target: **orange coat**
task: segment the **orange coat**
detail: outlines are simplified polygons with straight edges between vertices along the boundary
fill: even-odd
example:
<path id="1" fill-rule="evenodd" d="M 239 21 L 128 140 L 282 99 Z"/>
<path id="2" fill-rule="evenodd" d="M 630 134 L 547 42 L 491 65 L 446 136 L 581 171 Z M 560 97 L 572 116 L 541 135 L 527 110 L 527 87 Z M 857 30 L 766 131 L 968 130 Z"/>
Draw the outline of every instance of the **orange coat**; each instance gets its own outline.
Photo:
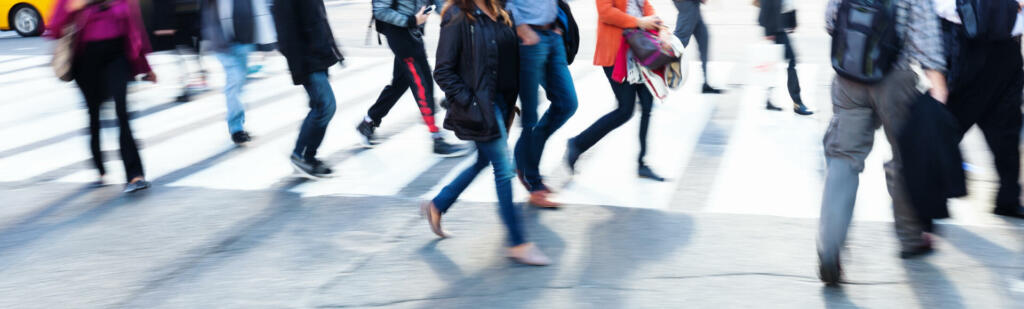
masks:
<path id="1" fill-rule="evenodd" d="M 637 18 L 630 16 L 627 12 L 627 1 L 633 0 L 596 0 L 598 19 L 596 46 L 594 58 L 594 64 L 600 66 L 613 66 L 621 43 L 623 30 L 630 28 L 637 28 Z M 646 0 L 644 0 L 643 11 L 644 16 L 655 15 L 654 7 Z"/>

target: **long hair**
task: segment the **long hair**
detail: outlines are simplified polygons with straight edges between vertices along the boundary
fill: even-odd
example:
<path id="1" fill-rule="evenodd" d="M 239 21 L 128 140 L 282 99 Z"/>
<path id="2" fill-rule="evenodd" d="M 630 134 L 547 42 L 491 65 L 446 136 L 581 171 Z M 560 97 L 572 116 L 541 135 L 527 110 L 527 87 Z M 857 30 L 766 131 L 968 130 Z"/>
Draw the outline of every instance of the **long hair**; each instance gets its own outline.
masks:
<path id="1" fill-rule="evenodd" d="M 447 0 L 442 11 L 442 16 L 448 13 L 451 7 L 458 7 L 461 12 L 471 21 L 475 21 L 475 18 L 472 13 L 475 8 L 475 4 L 473 0 Z M 503 5 L 504 1 L 500 0 L 484 0 L 488 8 L 497 15 L 499 21 L 504 23 L 508 26 L 513 26 L 511 18 L 508 12 L 504 9 Z"/>

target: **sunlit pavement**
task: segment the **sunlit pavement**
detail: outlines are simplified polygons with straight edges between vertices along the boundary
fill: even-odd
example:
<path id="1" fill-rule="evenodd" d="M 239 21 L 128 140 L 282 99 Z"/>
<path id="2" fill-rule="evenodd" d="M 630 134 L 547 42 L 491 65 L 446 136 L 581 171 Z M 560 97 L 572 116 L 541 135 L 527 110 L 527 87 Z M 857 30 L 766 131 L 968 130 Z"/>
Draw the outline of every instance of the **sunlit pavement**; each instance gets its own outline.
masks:
<path id="1" fill-rule="evenodd" d="M 333 26 L 349 62 L 331 73 L 339 108 L 320 153 L 340 175 L 314 183 L 295 178 L 286 160 L 306 108 L 306 94 L 291 84 L 281 57 L 268 57 L 265 70 L 246 87 L 247 127 L 256 138 L 248 148 L 232 146 L 223 119 L 223 96 L 214 90 L 188 103 L 173 103 L 180 71 L 169 53 L 151 56 L 162 84 L 133 84 L 130 102 L 147 176 L 156 184 L 149 191 L 129 196 L 121 195 L 116 126 L 103 129 L 111 186 L 91 188 L 95 173 L 89 162 L 84 110 L 77 89 L 54 79 L 47 65 L 49 42 L 0 34 L 0 205 L 0 308 L 151 308 L 462 307 L 537 308 L 828 307 L 1019 308 L 1024 301 L 1021 279 L 1024 274 L 1024 223 L 989 215 L 996 180 L 983 138 L 972 132 L 963 147 L 970 169 L 970 196 L 950 202 L 954 218 L 941 222 L 936 254 L 912 261 L 899 260 L 881 164 L 890 156 L 880 136 L 864 174 L 844 266 L 849 283 L 840 289 L 823 288 L 816 278 L 815 240 L 824 166 L 820 140 L 829 118 L 828 38 L 822 29 L 823 3 L 801 3 L 800 28 L 796 34 L 804 98 L 818 113 L 810 117 L 762 110 L 767 92 L 750 84 L 747 58 L 762 34 L 749 1 L 711 1 L 704 11 L 712 35 L 711 83 L 729 90 L 718 96 L 699 95 L 699 62 L 691 62 L 690 81 L 654 110 L 647 163 L 670 179 L 664 184 L 635 178 L 638 122 L 629 122 L 592 149 L 580 162 L 580 173 L 570 180 L 560 162 L 566 140 L 615 106 L 601 71 L 590 65 L 597 17 L 592 2 L 577 0 L 572 4 L 583 34 L 580 55 L 572 68 L 581 104 L 575 117 L 550 140 L 541 169 L 556 186 L 563 209 L 550 212 L 523 206 L 527 234 L 555 263 L 544 268 L 517 266 L 503 257 L 504 231 L 497 217 L 491 172 L 485 171 L 444 218 L 444 225 L 455 237 L 438 242 L 418 214 L 418 208 L 475 158 L 441 159 L 430 153 L 428 136 L 409 97 L 399 102 L 379 130 L 387 140 L 375 149 L 360 149 L 354 127 L 390 77 L 392 60 L 386 47 L 367 43 L 368 1 L 328 1 Z M 214 89 L 223 85 L 219 62 L 207 56 Z M 653 2 L 670 25 L 676 10 L 668 0 Z M 428 55 L 437 39 L 437 19 L 428 26 Z M 788 96 L 776 89 L 772 101 L 788 108 Z M 525 201 L 525 191 L 516 187 L 516 201 Z M 110 108 L 103 119 L 114 119 Z"/>

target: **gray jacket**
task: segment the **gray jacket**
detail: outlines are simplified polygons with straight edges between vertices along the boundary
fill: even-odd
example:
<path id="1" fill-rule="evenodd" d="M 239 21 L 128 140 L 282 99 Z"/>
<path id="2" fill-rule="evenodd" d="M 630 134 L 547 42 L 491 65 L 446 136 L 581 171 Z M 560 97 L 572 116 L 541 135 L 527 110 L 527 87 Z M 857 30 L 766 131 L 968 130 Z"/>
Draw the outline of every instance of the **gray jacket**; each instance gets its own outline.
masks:
<path id="1" fill-rule="evenodd" d="M 436 5 L 431 14 L 439 14 L 444 4 L 444 0 L 372 0 L 373 17 L 378 21 L 384 22 L 392 25 L 404 28 L 420 28 L 416 23 L 415 14 L 423 7 L 430 5 Z"/>

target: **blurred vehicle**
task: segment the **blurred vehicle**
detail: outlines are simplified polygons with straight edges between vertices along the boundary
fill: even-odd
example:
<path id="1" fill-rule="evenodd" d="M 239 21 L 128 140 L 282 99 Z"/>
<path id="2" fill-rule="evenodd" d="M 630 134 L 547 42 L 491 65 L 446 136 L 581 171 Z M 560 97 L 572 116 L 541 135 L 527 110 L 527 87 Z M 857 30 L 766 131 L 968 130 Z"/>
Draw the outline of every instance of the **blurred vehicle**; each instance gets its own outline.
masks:
<path id="1" fill-rule="evenodd" d="M 57 0 L 0 0 L 0 31 L 6 31 L 13 30 L 23 37 L 38 36 L 42 34 L 55 4 Z"/>

